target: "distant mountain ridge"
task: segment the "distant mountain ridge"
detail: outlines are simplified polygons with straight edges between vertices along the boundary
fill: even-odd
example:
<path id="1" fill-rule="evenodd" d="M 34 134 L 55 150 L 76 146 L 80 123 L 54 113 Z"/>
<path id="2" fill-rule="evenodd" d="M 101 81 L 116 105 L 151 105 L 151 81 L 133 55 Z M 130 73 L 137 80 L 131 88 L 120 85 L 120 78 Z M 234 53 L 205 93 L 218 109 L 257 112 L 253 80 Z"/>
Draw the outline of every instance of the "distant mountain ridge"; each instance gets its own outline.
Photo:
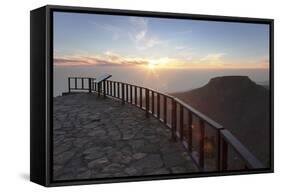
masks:
<path id="1" fill-rule="evenodd" d="M 185 92 L 171 94 L 174 95 L 205 114 L 224 126 L 224 127 L 232 132 L 256 157 L 262 161 L 264 165 L 268 165 L 269 161 L 270 143 L 269 139 L 270 127 L 270 119 L 269 115 L 270 109 L 270 101 L 269 90 L 264 87 L 253 82 L 246 76 L 224 76 L 212 78 L 204 87 Z"/>

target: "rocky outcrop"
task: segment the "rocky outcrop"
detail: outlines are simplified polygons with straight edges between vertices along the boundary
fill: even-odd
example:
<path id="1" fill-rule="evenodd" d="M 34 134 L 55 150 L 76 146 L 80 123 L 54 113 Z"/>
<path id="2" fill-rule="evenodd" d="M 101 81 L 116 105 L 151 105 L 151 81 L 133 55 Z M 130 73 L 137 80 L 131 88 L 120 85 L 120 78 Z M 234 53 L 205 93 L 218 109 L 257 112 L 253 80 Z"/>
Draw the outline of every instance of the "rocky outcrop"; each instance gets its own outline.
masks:
<path id="1" fill-rule="evenodd" d="M 184 101 L 210 117 L 221 124 L 227 129 L 231 131 L 251 152 L 266 165 L 269 165 L 270 145 L 270 99 L 269 90 L 253 82 L 246 76 L 225 76 L 223 77 L 217 77 L 212 79 L 203 87 L 186 92 L 180 93 L 174 93 L 173 95 Z"/>

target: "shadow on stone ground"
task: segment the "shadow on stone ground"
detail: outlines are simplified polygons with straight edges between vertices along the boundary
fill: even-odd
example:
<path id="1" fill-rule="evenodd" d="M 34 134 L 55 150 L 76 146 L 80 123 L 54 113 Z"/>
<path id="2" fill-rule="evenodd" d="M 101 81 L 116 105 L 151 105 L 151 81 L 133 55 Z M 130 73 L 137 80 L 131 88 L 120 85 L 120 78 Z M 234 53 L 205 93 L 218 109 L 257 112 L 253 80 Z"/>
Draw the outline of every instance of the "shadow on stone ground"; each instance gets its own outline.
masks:
<path id="1" fill-rule="evenodd" d="M 155 175 L 194 172 L 198 171 L 196 167 L 185 150 L 179 142 L 175 143 L 170 141 L 170 130 L 156 119 L 152 117 L 148 118 L 145 117 L 145 112 L 129 104 L 124 105 L 120 102 L 113 99 L 98 97 L 94 94 L 82 93 L 78 93 L 54 98 L 53 116 L 53 176 L 54 180 L 68 180 L 79 179 L 102 178 L 132 176 Z"/>

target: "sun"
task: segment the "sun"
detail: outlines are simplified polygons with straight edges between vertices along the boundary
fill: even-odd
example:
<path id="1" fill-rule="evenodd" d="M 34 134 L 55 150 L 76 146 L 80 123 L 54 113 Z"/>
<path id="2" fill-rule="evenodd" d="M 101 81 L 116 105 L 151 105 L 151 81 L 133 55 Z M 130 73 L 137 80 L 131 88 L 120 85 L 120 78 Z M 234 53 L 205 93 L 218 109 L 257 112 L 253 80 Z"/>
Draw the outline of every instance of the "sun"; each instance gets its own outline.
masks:
<path id="1" fill-rule="evenodd" d="M 148 69 L 153 70 L 155 69 L 158 64 L 158 62 L 154 60 L 150 60 L 147 65 Z"/>
<path id="2" fill-rule="evenodd" d="M 148 68 L 152 70 L 153 69 L 154 69 L 156 65 L 153 63 L 149 63 L 148 66 Z"/>

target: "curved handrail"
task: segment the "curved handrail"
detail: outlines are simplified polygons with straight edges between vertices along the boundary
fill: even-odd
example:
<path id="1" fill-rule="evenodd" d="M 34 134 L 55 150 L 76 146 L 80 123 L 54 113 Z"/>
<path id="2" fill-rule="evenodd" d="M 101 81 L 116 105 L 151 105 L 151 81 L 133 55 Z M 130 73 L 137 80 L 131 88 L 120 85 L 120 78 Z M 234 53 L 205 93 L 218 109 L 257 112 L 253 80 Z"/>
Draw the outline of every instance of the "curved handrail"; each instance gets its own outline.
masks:
<path id="1" fill-rule="evenodd" d="M 204 114 L 195 109 L 186 103 L 179 99 L 175 97 L 174 96 L 174 100 L 179 103 L 179 104 L 183 106 L 190 111 L 196 116 L 201 119 L 202 119 L 208 124 L 213 127 L 217 129 L 223 129 L 223 126 L 218 123 L 210 118 Z"/>
<path id="2" fill-rule="evenodd" d="M 249 168 L 264 168 L 264 167 L 260 161 L 256 159 L 256 157 L 237 139 L 234 136 L 231 132 L 225 129 L 220 131 L 222 132 L 221 133 L 225 139 L 225 140 L 229 142 L 229 143 L 238 154 L 242 158 L 244 159 L 246 163 Z"/>

